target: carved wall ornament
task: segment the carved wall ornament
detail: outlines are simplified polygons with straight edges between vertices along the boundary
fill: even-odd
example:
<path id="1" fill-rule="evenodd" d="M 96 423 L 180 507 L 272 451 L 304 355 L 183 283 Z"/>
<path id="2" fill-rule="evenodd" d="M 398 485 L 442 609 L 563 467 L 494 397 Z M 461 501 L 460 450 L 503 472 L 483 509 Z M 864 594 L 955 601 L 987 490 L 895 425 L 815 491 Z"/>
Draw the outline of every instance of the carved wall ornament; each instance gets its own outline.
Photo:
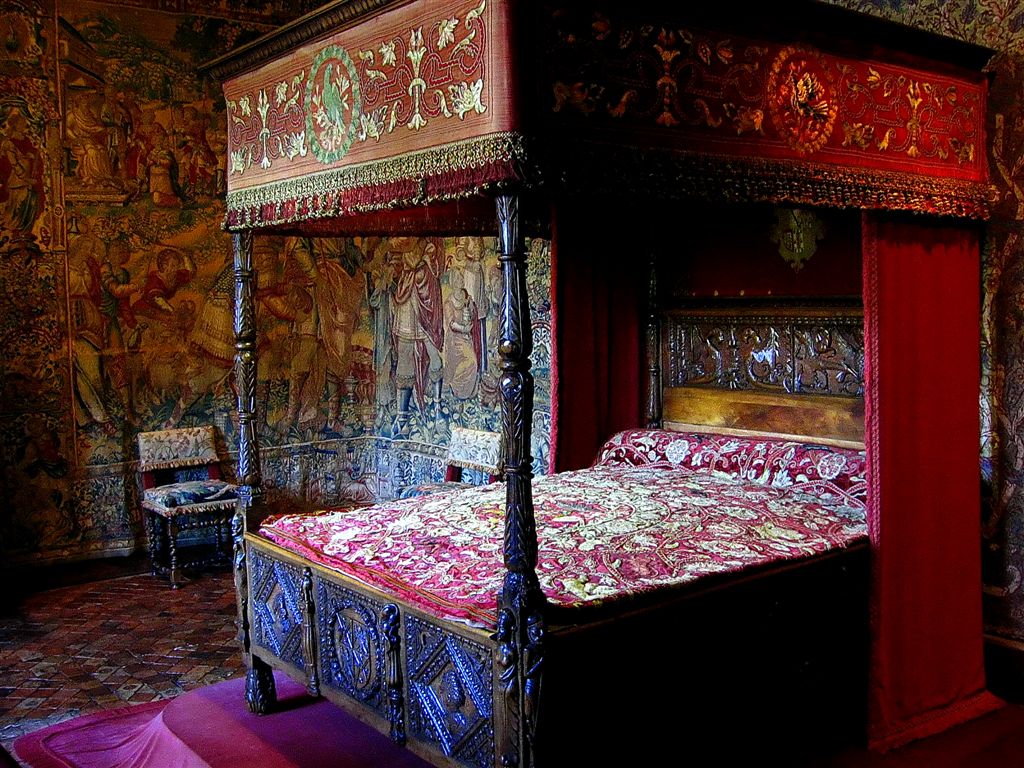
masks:
<path id="1" fill-rule="evenodd" d="M 775 213 L 776 221 L 771 230 L 771 240 L 779 246 L 779 252 L 782 257 L 797 273 L 817 251 L 818 241 L 822 239 L 826 233 L 825 223 L 812 211 L 798 208 L 778 208 Z"/>

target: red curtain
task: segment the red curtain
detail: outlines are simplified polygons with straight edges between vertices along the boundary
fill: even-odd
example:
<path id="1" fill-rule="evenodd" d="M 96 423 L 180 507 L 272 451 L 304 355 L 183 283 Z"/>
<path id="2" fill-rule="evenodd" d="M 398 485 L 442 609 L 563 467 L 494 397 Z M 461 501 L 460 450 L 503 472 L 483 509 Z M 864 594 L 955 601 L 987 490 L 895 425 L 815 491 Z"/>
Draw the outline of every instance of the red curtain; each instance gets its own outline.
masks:
<path id="1" fill-rule="evenodd" d="M 648 249 L 634 240 L 610 238 L 600 222 L 616 214 L 562 205 L 554 219 L 552 257 L 554 352 L 552 462 L 555 472 L 591 466 L 603 441 L 619 430 L 641 425 L 642 401 L 641 371 L 642 365 L 641 338 L 648 267 Z"/>
<path id="2" fill-rule="evenodd" d="M 979 410 L 979 233 L 967 224 L 869 214 L 864 223 L 864 289 L 867 368 L 866 439 L 870 465 L 869 521 L 873 555 L 872 647 L 869 741 L 882 750 L 933 733 L 990 709 L 996 701 L 984 693 L 980 555 Z"/>

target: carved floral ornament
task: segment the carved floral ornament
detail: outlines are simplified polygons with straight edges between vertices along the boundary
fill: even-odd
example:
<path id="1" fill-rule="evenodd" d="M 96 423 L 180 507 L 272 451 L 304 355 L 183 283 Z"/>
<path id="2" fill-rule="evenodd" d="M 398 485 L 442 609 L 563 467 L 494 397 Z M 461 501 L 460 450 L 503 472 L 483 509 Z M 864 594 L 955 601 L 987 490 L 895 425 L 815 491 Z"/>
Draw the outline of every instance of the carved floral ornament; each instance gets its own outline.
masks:
<path id="1" fill-rule="evenodd" d="M 464 119 L 487 112 L 484 96 L 485 11 L 487 0 L 368 45 L 344 46 L 339 35 L 296 72 L 264 86 L 251 88 L 226 102 L 229 125 L 229 174 L 242 176 L 255 166 L 266 172 L 278 161 L 293 161 L 311 154 L 324 165 L 336 163 L 348 154 L 355 144 L 379 143 L 404 131 L 418 132 L 435 120 Z"/>

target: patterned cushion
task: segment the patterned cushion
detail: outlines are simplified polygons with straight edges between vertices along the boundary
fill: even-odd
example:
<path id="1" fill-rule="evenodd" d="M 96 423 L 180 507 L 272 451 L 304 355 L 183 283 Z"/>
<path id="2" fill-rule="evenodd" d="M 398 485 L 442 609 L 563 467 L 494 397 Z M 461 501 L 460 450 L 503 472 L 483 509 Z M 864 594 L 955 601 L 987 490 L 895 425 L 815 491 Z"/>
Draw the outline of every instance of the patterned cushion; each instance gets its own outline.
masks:
<path id="1" fill-rule="evenodd" d="M 165 513 L 199 511 L 187 508 L 202 505 L 202 510 L 208 510 L 234 507 L 236 497 L 236 486 L 220 480 L 199 480 L 176 483 L 144 490 L 143 503 L 146 508 Z"/>
<path id="2" fill-rule="evenodd" d="M 866 456 L 863 450 L 848 449 L 777 439 L 754 437 L 736 437 L 714 434 L 673 432 L 661 430 L 637 429 L 618 433 L 605 443 L 599 453 L 596 465 L 609 466 L 623 465 L 632 466 L 654 465 L 737 478 L 778 488 L 792 487 L 836 491 L 862 501 L 866 502 Z"/>

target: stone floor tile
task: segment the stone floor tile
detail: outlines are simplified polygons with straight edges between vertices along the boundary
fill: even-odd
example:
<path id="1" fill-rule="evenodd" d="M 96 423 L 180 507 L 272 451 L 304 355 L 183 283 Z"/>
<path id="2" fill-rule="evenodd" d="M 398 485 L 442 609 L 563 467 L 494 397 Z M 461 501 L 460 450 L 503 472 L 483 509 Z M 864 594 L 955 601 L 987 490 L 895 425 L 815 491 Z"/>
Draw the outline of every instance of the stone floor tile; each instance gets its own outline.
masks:
<path id="1" fill-rule="evenodd" d="M 57 589 L 30 596 L 9 615 L 0 615 L 0 742 L 9 749 L 13 740 L 25 733 L 84 713 L 180 695 L 183 691 L 243 674 L 241 656 L 236 644 L 235 601 L 231 574 L 209 574 L 171 592 L 165 583 L 146 574 Z"/>

